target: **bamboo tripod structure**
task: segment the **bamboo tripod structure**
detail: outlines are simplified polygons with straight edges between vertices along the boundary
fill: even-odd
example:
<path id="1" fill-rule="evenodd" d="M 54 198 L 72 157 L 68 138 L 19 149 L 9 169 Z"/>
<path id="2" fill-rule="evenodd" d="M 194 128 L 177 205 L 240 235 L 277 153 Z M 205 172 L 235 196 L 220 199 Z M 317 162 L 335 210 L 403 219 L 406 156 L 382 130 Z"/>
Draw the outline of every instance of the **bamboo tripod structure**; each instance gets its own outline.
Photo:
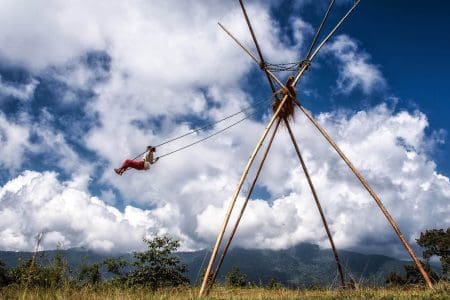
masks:
<path id="1" fill-rule="evenodd" d="M 219 23 L 220 27 L 258 64 L 265 73 L 274 94 L 274 112 L 248 160 L 231 200 L 209 261 L 198 296 L 201 297 L 208 294 L 216 279 L 228 250 L 234 237 L 266 159 L 281 122 L 285 124 L 306 178 L 318 210 L 333 252 L 340 278 L 341 287 L 345 287 L 345 278 L 336 247 L 323 210 L 299 147 L 289 123 L 289 116 L 286 112 L 285 107 L 290 105 L 297 106 L 322 135 L 343 160 L 358 179 L 374 200 L 392 227 L 423 277 L 429 288 L 433 288 L 430 278 L 412 249 L 404 237 L 397 224 L 373 189 L 361 174 L 332 139 L 325 130 L 301 104 L 296 98 L 295 88 L 299 80 L 323 46 L 358 5 L 360 0 L 355 1 L 353 5 L 349 10 L 339 21 L 331 31 L 313 51 L 314 46 L 335 0 L 331 0 L 330 4 L 309 48 L 308 52 L 295 77 L 290 77 L 285 85 L 267 68 L 261 51 L 242 0 L 239 0 L 242 10 L 260 59 L 258 60 L 256 56 L 234 37 L 223 25 Z M 216 266 L 215 271 L 211 273 L 221 244 L 238 196 L 251 167 L 268 134 L 275 122 L 276 124 L 260 163 L 255 176 L 233 228 Z M 284 90 L 282 100 L 278 99 L 273 80 Z"/>

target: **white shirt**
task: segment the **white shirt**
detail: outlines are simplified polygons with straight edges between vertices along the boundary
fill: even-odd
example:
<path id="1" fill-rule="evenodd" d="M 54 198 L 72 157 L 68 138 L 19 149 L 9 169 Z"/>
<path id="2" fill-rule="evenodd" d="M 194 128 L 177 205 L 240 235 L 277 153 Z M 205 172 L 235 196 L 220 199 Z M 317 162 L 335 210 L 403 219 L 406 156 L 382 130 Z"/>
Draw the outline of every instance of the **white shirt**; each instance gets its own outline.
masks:
<path id="1" fill-rule="evenodd" d="M 148 151 L 145 152 L 142 158 L 142 159 L 144 162 L 144 169 L 147 170 L 150 168 L 150 164 L 154 163 L 153 162 L 153 151 L 148 150 Z"/>

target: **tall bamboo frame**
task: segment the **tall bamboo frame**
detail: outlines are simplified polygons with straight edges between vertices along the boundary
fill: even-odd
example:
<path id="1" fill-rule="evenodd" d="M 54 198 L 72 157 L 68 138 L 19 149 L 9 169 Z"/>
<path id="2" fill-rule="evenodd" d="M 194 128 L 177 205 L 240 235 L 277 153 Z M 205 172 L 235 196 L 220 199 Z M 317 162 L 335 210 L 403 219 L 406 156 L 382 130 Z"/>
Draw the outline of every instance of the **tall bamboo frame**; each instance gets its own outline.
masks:
<path id="1" fill-rule="evenodd" d="M 274 82 L 286 91 L 284 95 L 260 137 L 245 167 L 231 200 L 209 261 L 198 296 L 201 297 L 208 294 L 214 283 L 221 266 L 234 237 L 255 185 L 265 162 L 275 136 L 281 122 L 285 124 L 312 193 L 333 252 L 340 278 L 341 286 L 345 288 L 345 278 L 336 248 L 326 218 L 304 160 L 301 154 L 298 143 L 293 133 L 288 119 L 280 114 L 285 103 L 295 97 L 288 91 L 294 89 L 305 72 L 320 50 L 358 5 L 361 0 L 356 0 L 352 6 L 314 50 L 314 46 L 333 5 L 335 0 L 331 0 L 323 19 L 316 32 L 309 50 L 294 79 L 288 88 L 269 70 L 265 66 L 264 58 L 242 0 L 239 0 L 240 5 L 257 50 L 259 59 L 226 29 L 223 25 L 219 23 L 220 27 L 258 64 L 265 73 L 276 99 L 278 100 Z M 374 200 L 392 227 L 423 277 L 429 288 L 433 288 L 432 282 L 412 249 L 404 237 L 399 227 L 375 192 L 358 170 L 337 145 L 325 130 L 299 101 L 295 99 L 296 105 L 344 161 L 363 186 Z M 231 214 L 235 206 L 237 198 L 252 165 L 268 134 L 274 123 L 276 125 L 259 165 L 250 189 L 242 206 L 227 243 L 217 264 L 215 271 L 211 273 L 225 232 L 227 228 Z"/>

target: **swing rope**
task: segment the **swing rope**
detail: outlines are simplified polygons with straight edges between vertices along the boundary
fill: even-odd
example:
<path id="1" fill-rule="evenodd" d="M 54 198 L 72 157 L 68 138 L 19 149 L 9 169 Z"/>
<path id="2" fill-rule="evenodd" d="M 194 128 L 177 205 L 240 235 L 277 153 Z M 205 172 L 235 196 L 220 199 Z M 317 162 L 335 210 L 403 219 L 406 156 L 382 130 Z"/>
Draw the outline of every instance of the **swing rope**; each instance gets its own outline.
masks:
<path id="1" fill-rule="evenodd" d="M 200 131 L 204 130 L 229 119 L 247 111 L 257 106 L 257 107 L 273 99 L 274 95 L 281 91 L 276 91 L 278 92 L 272 94 L 271 97 L 257 102 L 251 106 L 248 106 L 241 110 L 216 121 L 208 123 L 205 125 L 196 129 L 189 131 L 181 135 L 165 141 L 161 143 L 154 146 L 156 148 L 170 143 L 190 135 Z M 165 154 L 158 157 L 161 158 L 182 150 L 189 147 L 201 142 L 222 132 L 242 122 L 255 114 L 259 111 L 255 111 L 254 113 L 250 114 L 227 127 L 217 132 L 194 143 L 185 146 L 181 148 Z M 145 151 L 133 157 L 133 161 L 137 159 L 146 153 Z"/>
<path id="2" fill-rule="evenodd" d="M 248 106 L 241 110 L 225 117 L 217 121 L 209 123 L 203 126 L 196 129 L 190 131 L 186 133 L 168 140 L 154 146 L 156 148 L 161 146 L 172 142 L 182 138 L 189 135 L 205 129 L 213 126 L 214 125 L 218 124 L 233 117 L 247 111 L 251 109 L 255 106 L 258 106 L 272 99 L 272 95 L 270 98 L 262 100 L 257 102 L 252 106 Z"/>
<path id="3" fill-rule="evenodd" d="M 223 132 L 235 126 L 249 118 L 257 113 L 259 111 L 256 111 L 252 113 L 247 115 L 243 118 L 220 130 L 213 133 L 201 139 L 169 152 L 168 152 L 156 158 L 159 159 L 170 155 L 188 148 L 200 143 Z"/>

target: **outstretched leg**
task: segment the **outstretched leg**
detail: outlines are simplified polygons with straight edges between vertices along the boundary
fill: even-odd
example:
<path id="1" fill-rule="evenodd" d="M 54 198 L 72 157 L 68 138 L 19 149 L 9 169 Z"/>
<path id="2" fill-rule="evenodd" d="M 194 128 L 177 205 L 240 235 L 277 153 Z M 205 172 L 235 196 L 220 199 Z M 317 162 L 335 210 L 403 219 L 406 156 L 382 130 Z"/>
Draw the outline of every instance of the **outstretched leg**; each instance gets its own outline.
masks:
<path id="1" fill-rule="evenodd" d="M 122 175 L 128 168 L 132 168 L 138 170 L 144 170 L 145 168 L 145 162 L 142 160 L 137 161 L 135 160 L 130 160 L 128 159 L 124 161 L 120 168 L 116 169 L 114 169 L 115 171 L 118 175 Z"/>

